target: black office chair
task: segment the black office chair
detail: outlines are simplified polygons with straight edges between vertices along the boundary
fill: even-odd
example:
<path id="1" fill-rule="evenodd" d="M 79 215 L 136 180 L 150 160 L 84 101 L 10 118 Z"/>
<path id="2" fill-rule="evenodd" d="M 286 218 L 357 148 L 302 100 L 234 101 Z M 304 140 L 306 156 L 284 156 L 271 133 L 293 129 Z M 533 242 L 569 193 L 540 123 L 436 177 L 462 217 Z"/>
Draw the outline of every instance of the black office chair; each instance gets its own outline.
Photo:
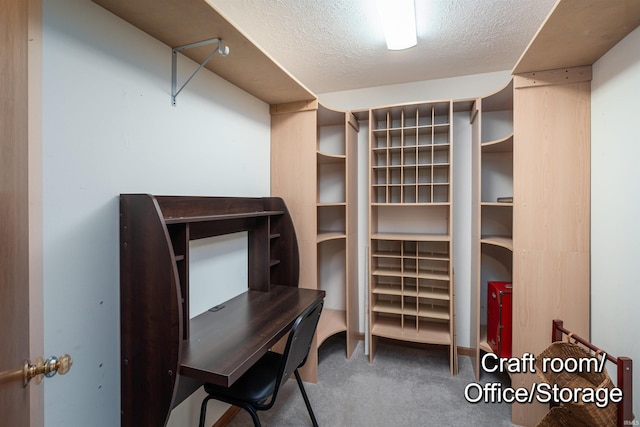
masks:
<path id="1" fill-rule="evenodd" d="M 283 354 L 269 351 L 230 387 L 224 387 L 208 383 L 203 386 L 208 395 L 202 402 L 199 427 L 204 427 L 207 405 L 210 399 L 219 400 L 244 409 L 249 412 L 256 427 L 261 426 L 257 411 L 269 410 L 274 403 L 281 384 L 288 379 L 293 371 L 314 427 L 318 425 L 298 371 L 299 367 L 303 366 L 306 361 L 323 306 L 323 300 L 306 309 L 295 321 L 290 331 L 286 346 Z"/>

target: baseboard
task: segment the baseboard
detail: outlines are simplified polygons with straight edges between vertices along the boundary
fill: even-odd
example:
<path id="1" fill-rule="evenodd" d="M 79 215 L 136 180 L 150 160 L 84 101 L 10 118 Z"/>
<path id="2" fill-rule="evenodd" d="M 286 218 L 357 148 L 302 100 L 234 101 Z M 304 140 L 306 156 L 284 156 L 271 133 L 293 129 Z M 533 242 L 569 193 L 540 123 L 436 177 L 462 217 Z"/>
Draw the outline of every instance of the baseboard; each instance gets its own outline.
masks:
<path id="1" fill-rule="evenodd" d="M 470 357 L 474 357 L 475 355 L 475 350 L 471 348 L 463 347 L 458 346 L 457 349 L 458 355 L 466 356 Z"/>
<path id="2" fill-rule="evenodd" d="M 226 427 L 240 411 L 242 409 L 241 408 L 234 406 L 230 406 L 228 410 L 224 413 L 212 427 Z"/>

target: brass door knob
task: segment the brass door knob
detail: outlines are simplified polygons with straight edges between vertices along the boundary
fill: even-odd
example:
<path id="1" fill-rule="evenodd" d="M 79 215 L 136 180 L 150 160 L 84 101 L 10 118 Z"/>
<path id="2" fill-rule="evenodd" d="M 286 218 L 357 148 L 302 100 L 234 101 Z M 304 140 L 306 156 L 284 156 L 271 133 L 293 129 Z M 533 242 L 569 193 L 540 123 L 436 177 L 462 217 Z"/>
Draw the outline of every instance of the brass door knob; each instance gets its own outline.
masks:
<path id="1" fill-rule="evenodd" d="M 27 387 L 32 379 L 38 384 L 40 384 L 44 377 L 53 377 L 57 373 L 64 375 L 69 371 L 73 362 L 71 358 L 68 354 L 62 354 L 59 358 L 52 356 L 44 360 L 44 358 L 40 357 L 36 360 L 35 364 L 31 364 L 30 360 L 26 360 L 23 371 L 23 379 L 24 387 Z"/>

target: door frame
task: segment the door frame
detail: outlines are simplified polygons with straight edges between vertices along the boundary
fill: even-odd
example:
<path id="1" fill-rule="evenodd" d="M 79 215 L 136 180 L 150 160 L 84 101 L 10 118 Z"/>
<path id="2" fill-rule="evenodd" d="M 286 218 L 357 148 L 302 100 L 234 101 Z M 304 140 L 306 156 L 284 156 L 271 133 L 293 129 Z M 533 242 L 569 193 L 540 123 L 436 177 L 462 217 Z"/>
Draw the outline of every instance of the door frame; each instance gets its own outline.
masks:
<path id="1" fill-rule="evenodd" d="M 6 55 L 6 60 L 10 62 L 8 76 L 0 87 L 0 96 L 9 102 L 2 106 L 7 109 L 0 115 L 2 150 L 12 154 L 9 167 L 0 168 L 0 179 L 8 185 L 2 188 L 13 205 L 11 209 L 17 215 L 7 215 L 5 228 L 15 230 L 14 239 L 0 244 L 7 244 L 8 258 L 2 261 L 10 264 L 12 281 L 6 284 L 9 293 L 21 286 L 28 286 L 28 292 L 21 292 L 22 298 L 29 298 L 24 304 L 29 312 L 26 316 L 28 323 L 27 330 L 12 334 L 12 338 L 21 343 L 21 347 L 25 347 L 23 334 L 28 334 L 27 353 L 22 356 L 33 361 L 43 354 L 44 341 L 43 320 L 43 231 L 42 132 L 42 0 L 1 0 L 4 13 L 0 19 L 4 28 L 11 28 L 0 44 Z M 44 427 L 44 387 L 31 384 L 21 398 L 29 412 L 29 427 Z M 0 348 L 15 347 L 10 343 Z M 23 366 L 6 367 L 19 370 Z M 13 247 L 18 241 L 20 248 Z M 2 416 L 11 419 L 7 413 Z M 0 298 L 6 297 L 2 291 Z"/>

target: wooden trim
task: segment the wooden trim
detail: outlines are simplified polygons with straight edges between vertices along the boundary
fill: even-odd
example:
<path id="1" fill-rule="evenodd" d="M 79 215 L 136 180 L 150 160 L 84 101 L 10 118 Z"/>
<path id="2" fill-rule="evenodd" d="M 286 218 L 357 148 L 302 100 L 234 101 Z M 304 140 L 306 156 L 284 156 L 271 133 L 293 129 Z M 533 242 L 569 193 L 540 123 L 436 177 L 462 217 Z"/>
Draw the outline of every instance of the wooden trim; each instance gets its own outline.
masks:
<path id="1" fill-rule="evenodd" d="M 514 76 L 514 85 L 515 89 L 553 85 L 575 83 L 583 82 L 592 80 L 592 68 L 589 64 L 588 66 L 541 71 L 519 74 Z"/>
<path id="2" fill-rule="evenodd" d="M 282 114 L 303 111 L 317 110 L 319 105 L 317 100 L 306 100 L 280 104 L 274 104 L 270 105 L 270 114 Z"/>
<path id="3" fill-rule="evenodd" d="M 479 105 L 481 101 L 480 99 L 474 101 L 470 112 L 470 123 L 474 123 L 474 122 L 478 115 L 479 111 Z"/>
<path id="4" fill-rule="evenodd" d="M 359 122 L 358 121 L 356 117 L 351 113 L 347 113 L 347 119 L 348 123 L 355 131 L 359 132 L 360 128 Z"/>
<path id="5" fill-rule="evenodd" d="M 30 357 L 36 357 L 44 354 L 44 316 L 43 283 L 44 279 L 43 266 L 43 193 L 42 143 L 43 123 L 42 78 L 43 70 L 42 61 L 43 39 L 42 11 L 43 7 L 41 0 L 28 0 L 28 123 L 27 127 L 28 137 L 28 158 L 29 250 L 29 343 Z M 30 387 L 30 427 L 44 426 L 44 387 Z"/>
<path id="6" fill-rule="evenodd" d="M 466 356 L 472 358 L 476 357 L 476 350 L 472 348 L 457 346 L 457 351 L 459 356 Z M 473 359 L 472 362 L 473 364 Z"/>
<path id="7" fill-rule="evenodd" d="M 235 417 L 241 410 L 241 408 L 231 405 L 227 410 L 211 427 L 226 427 Z"/>

